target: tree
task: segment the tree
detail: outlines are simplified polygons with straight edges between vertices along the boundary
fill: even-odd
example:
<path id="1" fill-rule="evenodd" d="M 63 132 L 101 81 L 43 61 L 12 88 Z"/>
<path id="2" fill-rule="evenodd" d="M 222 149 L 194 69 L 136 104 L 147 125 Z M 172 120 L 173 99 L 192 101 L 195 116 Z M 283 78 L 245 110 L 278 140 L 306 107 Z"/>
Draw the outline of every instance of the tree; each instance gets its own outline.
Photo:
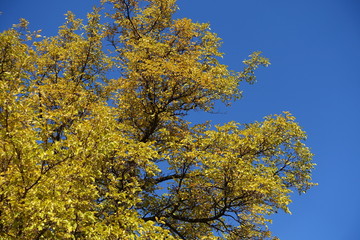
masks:
<path id="1" fill-rule="evenodd" d="M 212 127 L 209 123 L 192 124 L 183 118 L 193 110 L 211 111 L 216 100 L 228 104 L 242 96 L 238 86 L 241 81 L 255 82 L 254 70 L 259 66 L 267 66 L 270 62 L 258 52 L 251 54 L 243 71 L 235 72 L 219 62 L 219 38 L 210 31 L 208 24 L 195 23 L 188 19 L 173 19 L 176 0 L 103 0 L 108 23 L 102 20 L 102 10 L 94 7 L 85 24 L 68 11 L 65 22 L 55 37 L 41 37 L 39 31 L 29 32 L 26 19 L 0 35 L 0 231 L 1 239 L 257 239 L 271 238 L 267 216 L 282 210 L 289 213 L 290 194 L 293 190 L 304 192 L 315 184 L 311 182 L 312 154 L 302 141 L 307 137 L 290 113 L 265 117 L 264 121 L 250 124 L 229 123 Z"/>

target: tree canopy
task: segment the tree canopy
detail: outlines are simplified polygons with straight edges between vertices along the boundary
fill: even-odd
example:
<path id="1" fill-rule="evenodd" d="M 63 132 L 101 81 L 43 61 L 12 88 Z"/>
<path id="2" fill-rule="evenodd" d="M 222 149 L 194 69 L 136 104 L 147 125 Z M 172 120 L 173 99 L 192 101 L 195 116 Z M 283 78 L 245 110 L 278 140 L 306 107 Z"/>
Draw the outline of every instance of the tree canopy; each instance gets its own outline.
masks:
<path id="1" fill-rule="evenodd" d="M 24 19 L 0 35 L 0 239 L 253 239 L 273 238 L 268 228 L 269 216 L 280 210 L 288 212 L 291 191 L 304 192 L 315 184 L 311 182 L 312 154 L 304 143 L 306 135 L 290 113 L 268 116 L 261 122 L 242 124 L 234 122 L 213 126 L 208 122 L 193 124 L 183 118 L 194 110 L 211 112 L 215 102 L 221 101 L 226 105 L 241 97 L 240 82 L 255 83 L 254 71 L 260 66 L 269 66 L 269 61 L 258 52 L 252 53 L 245 62 L 244 70 L 236 72 L 221 64 L 220 39 L 210 29 L 208 24 L 196 23 L 187 18 L 175 19 L 173 15 L 177 9 L 175 0 L 102 0 L 103 9 L 94 8 L 85 21 L 78 19 L 70 11 L 66 15 L 66 21 L 54 37 L 41 37 L 41 31 L 30 31 Z"/>

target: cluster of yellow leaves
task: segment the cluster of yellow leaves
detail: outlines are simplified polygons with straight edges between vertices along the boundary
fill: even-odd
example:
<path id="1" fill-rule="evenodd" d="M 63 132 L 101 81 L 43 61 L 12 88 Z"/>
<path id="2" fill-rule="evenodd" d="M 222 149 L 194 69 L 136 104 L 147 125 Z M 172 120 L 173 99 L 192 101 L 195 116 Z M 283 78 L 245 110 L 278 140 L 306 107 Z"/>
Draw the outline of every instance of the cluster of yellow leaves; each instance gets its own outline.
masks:
<path id="1" fill-rule="evenodd" d="M 269 233 L 253 230 L 261 226 L 267 230 L 266 224 L 269 220 L 263 217 L 276 212 L 280 209 L 289 212 L 288 205 L 291 201 L 289 194 L 292 188 L 302 192 L 314 185 L 310 178 L 310 172 L 314 165 L 311 161 L 312 155 L 309 150 L 302 142 L 305 138 L 305 134 L 294 121 L 294 117 L 287 113 L 283 115 L 278 115 L 267 117 L 264 122 L 251 124 L 242 126 L 234 122 L 219 126 L 214 131 L 203 125 L 195 127 L 192 133 L 174 141 L 167 139 L 166 144 L 163 151 L 173 172 L 172 178 L 168 179 L 170 195 L 153 201 L 153 205 L 171 205 L 162 214 L 166 216 L 170 216 L 174 219 L 192 223 L 189 227 L 194 234 L 190 238 L 202 231 L 203 225 L 197 226 L 193 223 L 211 222 L 215 225 L 214 221 L 225 222 L 219 218 L 229 209 L 235 214 L 230 217 L 240 223 L 240 229 L 236 230 L 237 234 L 252 225 L 252 237 L 265 235 Z M 174 222 L 173 224 L 183 226 L 183 223 Z M 189 228 L 183 231 L 190 232 Z M 212 231 L 209 227 L 206 231 Z"/>
<path id="2" fill-rule="evenodd" d="M 136 176 L 132 176 L 131 170 L 128 165 L 130 161 L 139 166 L 149 175 L 154 175 L 159 169 L 149 160 L 155 158 L 157 154 L 149 144 L 138 142 L 128 138 L 123 131 L 126 127 L 116 121 L 112 107 L 108 106 L 103 95 L 95 86 L 95 81 L 100 81 L 102 72 L 109 64 L 101 49 L 102 45 L 101 29 L 95 14 L 89 14 L 89 23 L 84 29 L 86 37 L 76 34 L 75 30 L 81 30 L 80 21 L 74 19 L 72 14 L 68 13 L 68 23 L 60 29 L 59 36 L 48 38 L 33 43 L 33 47 L 26 45 L 21 38 L 21 34 L 12 29 L 1 34 L 0 113 L 0 156 L 1 160 L 0 183 L 0 230 L 2 239 L 71 239 L 75 238 L 94 239 L 139 239 L 144 238 L 161 239 L 166 230 L 156 227 L 153 223 L 142 221 L 132 206 L 140 201 L 138 194 L 141 190 Z"/>
<path id="3" fill-rule="evenodd" d="M 250 55 L 242 72 L 233 72 L 217 60 L 223 55 L 218 50 L 221 40 L 210 31 L 208 24 L 195 23 L 188 19 L 173 19 L 176 0 L 103 0 L 103 4 L 110 3 L 113 8 L 107 15 L 114 23 L 107 25 L 101 23 L 100 9 L 95 8 L 85 24 L 70 12 L 66 14 L 66 23 L 60 27 L 58 36 L 42 38 L 38 32 L 28 32 L 26 19 L 17 26 L 0 34 L 0 239 L 252 239 L 271 238 L 266 217 L 280 209 L 289 213 L 290 193 L 293 189 L 303 192 L 312 186 L 310 174 L 313 167 L 312 154 L 302 141 L 307 137 L 289 113 L 266 117 L 264 121 L 243 125 L 233 122 L 213 128 L 206 123 L 192 127 L 182 117 L 194 109 L 209 111 L 217 99 L 227 103 L 242 96 L 238 88 L 240 81 L 255 82 L 254 70 L 259 66 L 266 66 L 270 63 L 257 52 Z"/>

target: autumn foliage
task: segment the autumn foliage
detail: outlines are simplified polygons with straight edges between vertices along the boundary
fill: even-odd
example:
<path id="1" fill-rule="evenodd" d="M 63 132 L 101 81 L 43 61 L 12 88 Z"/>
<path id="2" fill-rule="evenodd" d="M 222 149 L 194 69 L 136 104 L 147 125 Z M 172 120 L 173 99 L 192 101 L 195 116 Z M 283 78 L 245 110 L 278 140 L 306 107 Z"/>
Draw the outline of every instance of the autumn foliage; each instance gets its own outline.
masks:
<path id="1" fill-rule="evenodd" d="M 194 110 L 211 111 L 216 100 L 226 105 L 241 97 L 239 82 L 255 82 L 254 70 L 259 66 L 267 66 L 270 62 L 258 52 L 252 53 L 241 72 L 230 71 L 227 66 L 220 63 L 219 38 L 209 30 L 209 24 L 195 23 L 189 19 L 173 19 L 176 8 L 176 0 L 103 0 L 104 10 L 95 8 L 85 21 L 79 20 L 70 11 L 66 16 L 66 22 L 54 37 L 42 37 L 40 32 L 28 30 L 26 19 L 0 35 L 0 239 L 232 239 L 259 239 L 272 238 L 268 228 L 269 216 L 279 210 L 289 212 L 290 192 L 295 191 L 304 192 L 314 185 L 311 181 L 312 155 L 303 142 L 306 136 L 290 113 L 265 117 L 263 122 L 244 124 L 233 122 L 211 127 L 210 123 L 190 123 L 183 118 Z"/>

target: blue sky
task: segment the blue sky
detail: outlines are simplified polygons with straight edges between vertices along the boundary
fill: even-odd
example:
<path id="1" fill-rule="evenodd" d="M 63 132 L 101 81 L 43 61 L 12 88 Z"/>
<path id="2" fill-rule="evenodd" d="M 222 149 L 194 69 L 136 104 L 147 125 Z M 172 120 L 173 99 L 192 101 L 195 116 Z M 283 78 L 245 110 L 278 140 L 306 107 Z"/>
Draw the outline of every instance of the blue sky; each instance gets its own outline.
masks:
<path id="1" fill-rule="evenodd" d="M 318 164 L 312 178 L 320 184 L 304 195 L 299 196 L 295 194 L 291 206 L 292 215 L 280 214 L 274 216 L 274 223 L 270 226 L 275 235 L 284 240 L 319 240 L 360 239 L 360 186 L 360 160 L 359 156 L 360 116 L 360 2 L 356 0 L 304 0 L 300 1 L 284 0 L 225 0 L 221 1 L 209 0 L 179 0 L 180 11 L 175 16 L 191 18 L 195 21 L 211 23 L 211 27 L 223 40 L 222 50 L 225 54 L 223 62 L 235 71 L 242 68 L 242 62 L 251 52 L 261 50 L 271 61 L 271 67 L 260 69 L 257 74 L 258 82 L 254 85 L 241 85 L 245 97 L 228 108 L 218 105 L 217 110 L 222 114 L 194 114 L 189 117 L 194 123 L 210 119 L 215 123 L 221 123 L 229 121 L 248 122 L 259 121 L 266 115 L 290 111 L 308 134 L 307 144 L 315 154 L 314 161 Z M 0 30 L 8 28 L 21 17 L 28 19 L 33 29 L 43 29 L 44 35 L 52 35 L 64 21 L 64 14 L 69 9 L 84 19 L 86 12 L 98 1 L 64 0 L 60 1 L 32 0 L 0 1 Z"/>

